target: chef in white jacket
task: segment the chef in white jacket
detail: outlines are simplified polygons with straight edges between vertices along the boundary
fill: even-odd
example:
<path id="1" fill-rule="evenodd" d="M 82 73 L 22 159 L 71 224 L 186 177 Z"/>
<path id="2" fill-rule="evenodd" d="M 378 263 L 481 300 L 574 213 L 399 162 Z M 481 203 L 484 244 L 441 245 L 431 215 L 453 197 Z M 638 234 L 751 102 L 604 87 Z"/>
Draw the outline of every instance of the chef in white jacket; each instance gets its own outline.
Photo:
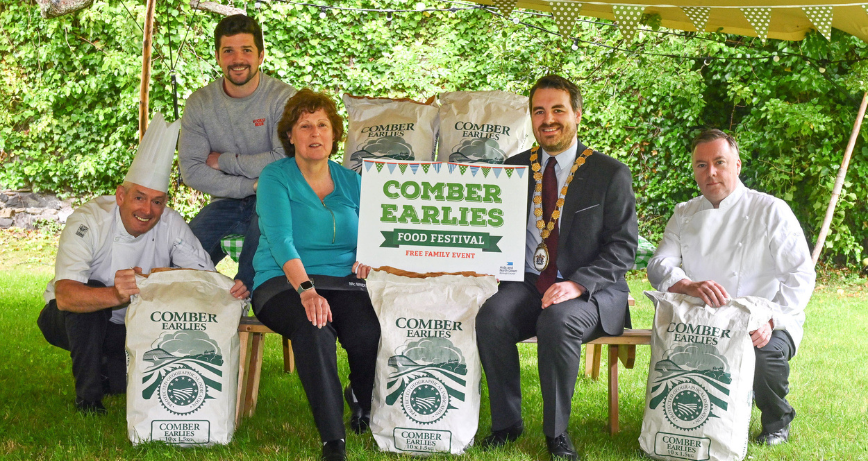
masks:
<path id="1" fill-rule="evenodd" d="M 59 241 L 54 277 L 43 294 L 46 304 L 38 319 L 38 326 L 50 344 L 70 351 L 76 393 L 75 406 L 82 413 L 101 414 L 106 412 L 101 400 L 104 394 L 124 393 L 126 387 L 125 328 L 124 315 L 131 296 L 138 293 L 134 274 L 149 273 L 153 268 L 174 267 L 214 270 L 214 266 L 180 214 L 166 206 L 169 178 L 180 122 L 168 125 L 158 113 L 143 138 L 134 161 L 122 185 L 117 187 L 115 195 L 95 198 L 77 209 L 68 219 Z M 230 291 L 237 298 L 246 298 L 250 293 L 239 280 Z"/>
<path id="2" fill-rule="evenodd" d="M 797 413 L 785 398 L 788 392 L 789 361 L 795 354 L 803 335 L 805 311 L 815 284 L 815 274 L 806 239 L 798 221 L 786 202 L 772 196 L 746 188 L 738 178 L 741 168 L 738 147 L 734 139 L 720 130 L 709 130 L 700 134 L 694 142 L 692 161 L 694 175 L 702 195 L 678 205 L 666 228 L 663 238 L 647 268 L 649 281 L 659 291 L 681 293 L 700 298 L 708 305 L 717 307 L 726 303 L 728 298 L 756 296 L 773 301 L 777 305 L 769 323 L 750 333 L 757 357 L 754 384 L 755 401 L 762 414 L 762 430 L 756 440 L 760 444 L 775 445 L 788 442 L 790 423 Z"/>

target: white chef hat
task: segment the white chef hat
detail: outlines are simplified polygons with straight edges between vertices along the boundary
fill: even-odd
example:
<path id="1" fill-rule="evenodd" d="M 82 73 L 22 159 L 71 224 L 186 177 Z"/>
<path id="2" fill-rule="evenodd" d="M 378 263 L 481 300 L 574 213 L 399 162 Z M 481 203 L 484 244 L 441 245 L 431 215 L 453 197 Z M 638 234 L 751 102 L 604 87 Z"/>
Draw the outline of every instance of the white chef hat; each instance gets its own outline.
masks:
<path id="1" fill-rule="evenodd" d="M 164 192 L 168 192 L 169 179 L 173 161 L 175 149 L 180 128 L 180 120 L 168 125 L 160 113 L 156 113 L 139 145 L 137 153 L 125 178 L 125 182 L 130 182 L 148 188 Z"/>

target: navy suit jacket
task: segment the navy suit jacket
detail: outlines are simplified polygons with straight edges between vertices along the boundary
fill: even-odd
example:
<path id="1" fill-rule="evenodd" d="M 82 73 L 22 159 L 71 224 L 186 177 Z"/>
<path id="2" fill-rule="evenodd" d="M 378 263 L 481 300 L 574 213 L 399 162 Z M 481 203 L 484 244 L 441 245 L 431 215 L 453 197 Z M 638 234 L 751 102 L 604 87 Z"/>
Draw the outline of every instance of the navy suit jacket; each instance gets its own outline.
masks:
<path id="1" fill-rule="evenodd" d="M 628 305 L 629 288 L 625 280 L 625 273 L 633 267 L 638 243 L 638 228 L 631 174 L 627 166 L 615 159 L 599 152 L 595 151 L 576 172 L 565 197 L 560 223 L 557 267 L 564 278 L 576 282 L 587 289 L 582 298 L 594 303 L 598 308 L 604 332 L 609 335 L 620 335 L 625 327 L 631 327 Z M 530 150 L 506 159 L 506 164 L 530 166 Z M 528 189 L 528 214 L 535 183 L 531 178 Z M 587 147 L 579 140 L 577 154 L 581 154 Z"/>

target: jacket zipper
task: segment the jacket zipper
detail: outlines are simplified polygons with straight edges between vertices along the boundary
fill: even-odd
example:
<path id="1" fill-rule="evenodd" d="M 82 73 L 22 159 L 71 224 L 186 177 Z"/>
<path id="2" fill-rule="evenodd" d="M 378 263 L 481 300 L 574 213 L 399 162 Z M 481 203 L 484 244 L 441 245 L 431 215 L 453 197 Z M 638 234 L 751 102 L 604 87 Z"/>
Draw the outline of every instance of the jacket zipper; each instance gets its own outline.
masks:
<path id="1" fill-rule="evenodd" d="M 321 201 L 322 204 L 325 209 L 329 211 L 332 216 L 333 224 L 333 235 L 332 244 L 336 243 L 335 242 L 336 236 L 336 226 L 335 217 L 333 211 L 328 208 L 324 202 L 325 201 Z"/>

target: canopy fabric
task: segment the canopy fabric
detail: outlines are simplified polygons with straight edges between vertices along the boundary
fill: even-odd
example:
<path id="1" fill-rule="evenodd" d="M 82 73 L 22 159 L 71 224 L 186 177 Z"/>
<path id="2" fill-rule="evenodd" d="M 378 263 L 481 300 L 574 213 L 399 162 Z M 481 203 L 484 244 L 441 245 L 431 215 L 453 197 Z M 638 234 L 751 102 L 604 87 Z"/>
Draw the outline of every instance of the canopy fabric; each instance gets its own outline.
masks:
<path id="1" fill-rule="evenodd" d="M 546 0 L 475 0 L 479 4 L 496 5 L 504 11 L 512 11 L 506 5 L 548 12 L 552 12 L 552 5 L 568 4 L 574 8 L 580 8 L 579 15 L 613 20 L 617 20 L 613 7 L 639 7 L 646 14 L 659 14 L 662 27 L 687 31 L 699 31 L 685 10 L 693 8 L 707 8 L 708 19 L 703 32 L 718 32 L 765 38 L 763 34 L 757 32 L 757 21 L 749 22 L 745 9 L 771 9 L 766 37 L 784 40 L 802 40 L 807 32 L 814 29 L 823 30 L 812 22 L 808 15 L 817 11 L 826 12 L 825 8 L 806 11 L 810 7 L 831 7 L 831 26 L 868 42 L 868 15 L 867 2 L 823 0 L 670 0 L 663 2 L 648 0 L 633 0 L 629 2 L 560 0 L 555 2 Z M 814 22 L 822 22 L 815 15 Z"/>

